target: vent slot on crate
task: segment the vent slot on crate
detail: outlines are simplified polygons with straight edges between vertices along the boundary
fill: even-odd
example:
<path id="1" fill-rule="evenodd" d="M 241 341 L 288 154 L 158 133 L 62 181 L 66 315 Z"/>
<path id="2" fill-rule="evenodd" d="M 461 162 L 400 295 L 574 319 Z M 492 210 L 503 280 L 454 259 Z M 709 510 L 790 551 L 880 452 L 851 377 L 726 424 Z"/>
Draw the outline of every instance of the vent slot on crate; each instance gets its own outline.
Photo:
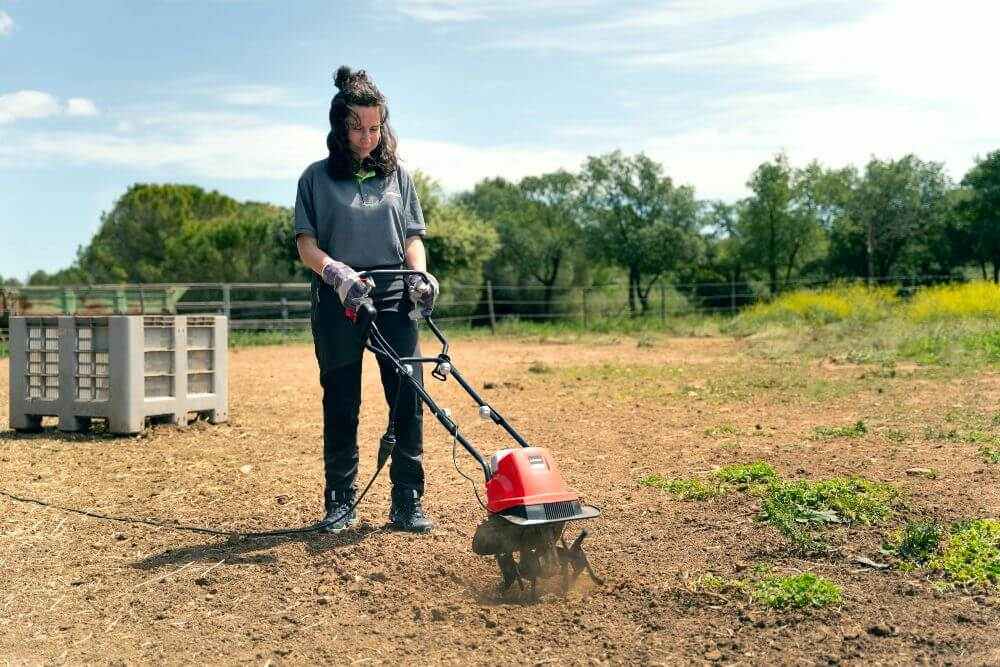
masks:
<path id="1" fill-rule="evenodd" d="M 188 373 L 188 394 L 210 394 L 214 393 L 213 373 Z"/>
<path id="2" fill-rule="evenodd" d="M 171 375 L 158 375 L 156 376 L 147 376 L 145 379 L 145 397 L 149 398 L 174 397 L 174 377 Z"/>
<path id="3" fill-rule="evenodd" d="M 84 320 L 80 320 L 76 329 L 76 366 L 75 381 L 76 399 L 84 401 L 108 401 L 110 397 L 109 370 L 109 338 L 107 324 Z"/>
<path id="4" fill-rule="evenodd" d="M 193 326 L 189 324 L 187 335 L 188 350 L 209 350 L 213 348 L 214 342 L 214 328 L 202 326 Z"/>
<path id="5" fill-rule="evenodd" d="M 59 398 L 59 329 L 46 321 L 29 322 L 26 343 L 27 362 L 25 377 L 26 395 L 28 399 L 55 400 Z"/>
<path id="6" fill-rule="evenodd" d="M 145 350 L 174 350 L 174 331 L 172 322 L 169 326 L 157 325 L 149 325 L 148 322 L 144 328 L 144 346 Z M 147 317 L 146 320 L 155 319 L 159 320 L 165 318 L 151 318 Z"/>
<path id="7" fill-rule="evenodd" d="M 214 344 L 214 318 L 198 317 L 188 317 L 187 340 L 188 344 L 187 361 L 188 370 L 187 385 L 189 394 L 209 394 L 214 393 L 214 363 L 215 359 Z"/>
<path id="8" fill-rule="evenodd" d="M 175 348 L 174 321 L 172 317 L 146 316 L 144 320 L 144 394 L 146 398 L 175 397 L 175 381 L 174 352 Z"/>

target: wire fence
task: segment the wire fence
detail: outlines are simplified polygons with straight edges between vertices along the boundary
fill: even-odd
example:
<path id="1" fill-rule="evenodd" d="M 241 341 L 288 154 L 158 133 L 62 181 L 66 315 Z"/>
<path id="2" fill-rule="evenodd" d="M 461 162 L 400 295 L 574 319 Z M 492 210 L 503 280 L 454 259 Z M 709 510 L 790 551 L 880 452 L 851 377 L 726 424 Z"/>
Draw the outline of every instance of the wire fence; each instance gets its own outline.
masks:
<path id="1" fill-rule="evenodd" d="M 471 285 L 445 281 L 434 314 L 438 322 L 496 327 L 500 323 L 513 320 L 560 322 L 574 321 L 586 328 L 608 320 L 637 316 L 664 320 L 695 314 L 734 314 L 772 296 L 767 282 L 761 281 L 744 281 L 683 283 L 659 281 L 630 294 L 627 283 L 596 285 L 483 284 Z M 296 330 L 310 326 L 311 301 L 309 283 L 186 283 L 79 286 L 32 286 L 3 289 L 0 299 L 0 343 L 3 339 L 10 314 L 99 316 L 121 314 L 226 314 L 233 330 Z M 925 286 L 953 280 L 953 276 L 893 276 L 874 279 L 798 279 L 779 282 L 779 293 L 799 289 L 817 289 L 845 283 L 873 283 L 892 287 L 904 298 Z"/>

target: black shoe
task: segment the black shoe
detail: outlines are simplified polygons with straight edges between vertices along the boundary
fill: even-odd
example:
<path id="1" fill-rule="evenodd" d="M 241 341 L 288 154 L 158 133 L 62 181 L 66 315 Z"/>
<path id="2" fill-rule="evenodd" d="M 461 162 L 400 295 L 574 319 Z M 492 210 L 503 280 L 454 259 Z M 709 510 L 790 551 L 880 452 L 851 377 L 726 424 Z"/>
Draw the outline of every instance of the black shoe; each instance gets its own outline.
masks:
<path id="1" fill-rule="evenodd" d="M 355 489 L 351 488 L 343 490 L 332 490 L 325 499 L 325 507 L 326 515 L 322 521 L 323 525 L 322 531 L 328 533 L 338 533 L 358 523 L 356 509 L 351 506 L 355 503 L 356 493 Z"/>
<path id="2" fill-rule="evenodd" d="M 423 512 L 419 493 L 416 489 L 402 488 L 394 488 L 392 492 L 392 503 L 389 515 L 389 520 L 394 529 L 408 532 L 423 533 L 429 532 L 433 529 L 433 525 Z"/>

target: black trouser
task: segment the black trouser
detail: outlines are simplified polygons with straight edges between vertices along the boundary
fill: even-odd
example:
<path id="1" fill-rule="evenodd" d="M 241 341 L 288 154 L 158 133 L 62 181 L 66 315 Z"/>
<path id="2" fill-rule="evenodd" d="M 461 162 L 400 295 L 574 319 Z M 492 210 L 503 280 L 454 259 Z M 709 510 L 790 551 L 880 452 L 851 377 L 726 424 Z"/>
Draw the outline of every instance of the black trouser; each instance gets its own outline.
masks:
<path id="1" fill-rule="evenodd" d="M 362 365 L 359 341 L 352 324 L 345 318 L 338 298 L 331 290 L 321 287 L 318 293 L 314 290 L 313 324 L 313 332 L 323 391 L 325 489 L 324 498 L 329 500 L 331 492 L 344 490 L 354 486 L 358 468 L 357 428 L 361 401 L 361 383 Z M 412 489 L 423 495 L 424 475 L 422 464 L 422 404 L 417 394 L 405 378 L 401 383 L 391 363 L 377 356 L 386 401 L 389 406 L 396 404 L 394 420 L 396 443 L 390 466 L 390 478 L 394 487 Z M 375 324 L 398 356 L 419 356 L 417 324 L 409 318 L 405 304 L 400 313 L 393 310 L 380 310 Z M 414 379 L 422 386 L 422 364 L 412 364 Z"/>

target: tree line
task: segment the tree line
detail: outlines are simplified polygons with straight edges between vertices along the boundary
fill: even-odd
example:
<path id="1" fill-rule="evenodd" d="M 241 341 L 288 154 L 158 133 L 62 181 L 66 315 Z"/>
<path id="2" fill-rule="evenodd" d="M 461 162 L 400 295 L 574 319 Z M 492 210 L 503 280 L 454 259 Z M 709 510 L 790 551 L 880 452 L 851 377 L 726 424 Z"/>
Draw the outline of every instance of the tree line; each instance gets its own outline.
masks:
<path id="1" fill-rule="evenodd" d="M 488 280 L 507 289 L 532 288 L 544 314 L 552 311 L 560 286 L 623 283 L 631 313 L 646 313 L 653 288 L 664 280 L 702 285 L 697 296 L 710 301 L 738 285 L 745 296 L 756 286 L 770 296 L 795 279 L 878 278 L 889 276 L 933 276 L 942 281 L 976 275 L 1000 283 L 1000 153 L 998 149 L 977 161 L 957 185 L 948 178 L 941 163 L 924 161 L 911 154 L 895 160 L 872 159 L 863 167 L 828 168 L 817 162 L 794 168 L 783 153 L 760 165 L 748 179 L 749 196 L 737 202 L 700 200 L 691 186 L 675 184 L 660 164 L 643 154 L 626 155 L 618 151 L 588 158 L 577 173 L 561 170 L 512 182 L 502 178 L 483 179 L 470 190 L 447 197 L 440 184 L 418 172 L 415 179 L 428 226 L 427 244 L 430 265 L 441 280 L 455 284 L 480 284 Z M 186 184 L 137 184 L 130 187 L 101 218 L 101 226 L 70 267 L 52 274 L 40 270 L 28 278 L 31 285 L 193 282 L 287 282 L 303 280 L 309 274 L 297 260 L 290 207 L 238 200 Z"/>

